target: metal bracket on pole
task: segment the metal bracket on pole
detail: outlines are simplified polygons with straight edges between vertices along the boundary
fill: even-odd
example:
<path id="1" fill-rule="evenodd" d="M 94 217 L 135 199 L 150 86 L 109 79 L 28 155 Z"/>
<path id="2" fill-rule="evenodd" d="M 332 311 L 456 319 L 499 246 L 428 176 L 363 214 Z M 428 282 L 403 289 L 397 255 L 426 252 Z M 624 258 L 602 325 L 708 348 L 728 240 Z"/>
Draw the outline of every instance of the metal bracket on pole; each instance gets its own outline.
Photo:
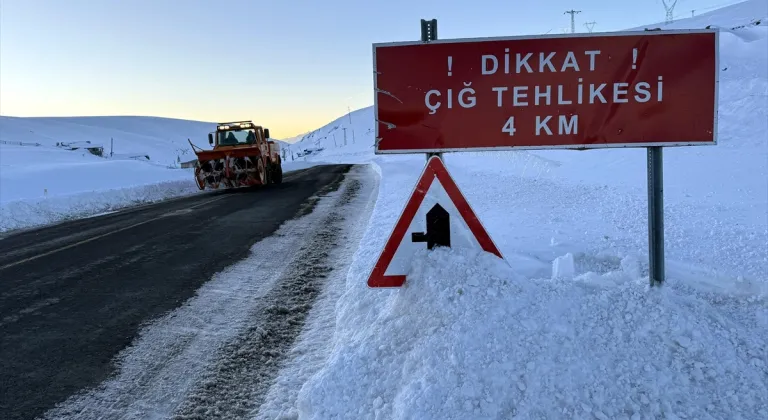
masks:
<path id="1" fill-rule="evenodd" d="M 421 19 L 421 42 L 428 42 L 437 40 L 437 20 L 433 19 L 429 20 Z M 436 156 L 442 158 L 442 153 L 425 153 L 428 161 L 432 156 Z"/>
<path id="2" fill-rule="evenodd" d="M 648 203 L 649 266 L 649 276 L 650 286 L 661 286 L 665 280 L 664 249 L 664 220 L 663 197 L 663 161 L 662 146 L 647 147 Z"/>
<path id="3" fill-rule="evenodd" d="M 433 41 L 437 39 L 437 20 L 433 19 L 429 20 L 421 19 L 421 41 L 426 42 Z"/>

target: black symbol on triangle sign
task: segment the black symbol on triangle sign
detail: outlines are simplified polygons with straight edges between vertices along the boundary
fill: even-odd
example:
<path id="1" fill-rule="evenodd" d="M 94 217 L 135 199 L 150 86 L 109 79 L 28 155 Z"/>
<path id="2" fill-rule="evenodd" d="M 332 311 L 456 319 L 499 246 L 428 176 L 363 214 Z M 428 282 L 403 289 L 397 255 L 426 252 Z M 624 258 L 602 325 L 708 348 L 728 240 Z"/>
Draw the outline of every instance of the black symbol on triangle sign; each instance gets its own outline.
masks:
<path id="1" fill-rule="evenodd" d="M 450 215 L 440 204 L 436 204 L 426 213 L 426 233 L 422 232 L 416 232 L 412 233 L 412 242 L 427 242 L 427 247 L 431 250 L 436 246 L 450 247 Z"/>

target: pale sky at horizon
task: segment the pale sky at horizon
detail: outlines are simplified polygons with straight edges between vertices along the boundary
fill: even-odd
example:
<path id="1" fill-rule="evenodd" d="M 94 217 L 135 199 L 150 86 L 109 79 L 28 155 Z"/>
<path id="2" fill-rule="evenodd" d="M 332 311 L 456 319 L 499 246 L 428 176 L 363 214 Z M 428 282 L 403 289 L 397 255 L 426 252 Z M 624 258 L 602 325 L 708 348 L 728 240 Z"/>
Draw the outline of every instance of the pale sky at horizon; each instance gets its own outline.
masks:
<path id="1" fill-rule="evenodd" d="M 250 119 L 269 127 L 274 138 L 288 138 L 316 128 L 348 112 L 373 104 L 371 44 L 377 42 L 418 40 L 420 18 L 437 18 L 439 38 L 453 38 L 558 33 L 570 28 L 570 17 L 563 12 L 570 9 L 582 10 L 576 17 L 576 32 L 586 32 L 585 22 L 596 21 L 595 32 L 612 31 L 663 21 L 665 14 L 661 0 L 543 0 L 526 3 L 503 0 L 329 0 L 324 2 L 305 0 L 206 0 L 67 0 L 0 0 L 0 116 L 147 115 L 207 121 Z M 690 17 L 692 8 L 698 14 L 741 1 L 735 0 L 677 0 L 675 18 Z"/>

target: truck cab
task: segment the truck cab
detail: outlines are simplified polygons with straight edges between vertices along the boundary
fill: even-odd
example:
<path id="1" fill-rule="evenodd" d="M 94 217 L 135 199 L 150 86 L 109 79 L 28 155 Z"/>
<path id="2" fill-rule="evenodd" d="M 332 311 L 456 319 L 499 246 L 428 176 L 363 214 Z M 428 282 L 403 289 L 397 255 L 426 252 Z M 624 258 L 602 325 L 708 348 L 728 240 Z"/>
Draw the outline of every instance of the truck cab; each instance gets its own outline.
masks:
<path id="1" fill-rule="evenodd" d="M 266 143 L 269 136 L 269 130 L 254 124 L 250 121 L 241 121 L 243 122 L 222 123 L 218 124 L 215 132 L 209 133 L 208 138 L 209 144 L 214 147 L 214 150 L 224 147 L 247 147 L 260 146 Z"/>
<path id="2" fill-rule="evenodd" d="M 271 163 L 279 164 L 280 160 L 280 148 L 279 144 L 273 141 L 269 140 L 270 136 L 269 129 L 256 125 L 251 121 L 236 121 L 238 122 L 219 123 L 215 132 L 209 133 L 208 138 L 209 143 L 215 150 L 257 147 L 262 155 L 267 157 Z"/>

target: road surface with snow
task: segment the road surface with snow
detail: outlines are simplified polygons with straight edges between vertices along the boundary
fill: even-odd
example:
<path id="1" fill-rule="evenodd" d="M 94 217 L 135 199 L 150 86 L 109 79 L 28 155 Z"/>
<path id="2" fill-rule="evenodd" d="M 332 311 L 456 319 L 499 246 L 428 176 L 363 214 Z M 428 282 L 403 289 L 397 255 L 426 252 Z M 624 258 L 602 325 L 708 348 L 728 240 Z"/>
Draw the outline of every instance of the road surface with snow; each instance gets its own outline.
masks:
<path id="1" fill-rule="evenodd" d="M 15 234 L 0 240 L 0 275 L 3 279 L 0 297 L 0 400 L 0 418 L 9 419 L 38 417 L 75 393 L 102 383 L 115 373 L 114 357 L 138 338 L 139 328 L 204 292 L 199 289 L 206 283 L 217 288 L 218 304 L 210 300 L 204 309 L 163 335 L 165 340 L 177 334 L 161 355 L 151 350 L 146 361 L 152 364 L 129 382 L 134 387 L 147 387 L 163 382 L 152 375 L 162 376 L 175 359 L 183 359 L 184 381 L 189 381 L 193 362 L 206 366 L 208 376 L 200 376 L 188 399 L 178 400 L 178 412 L 189 414 L 211 404 L 237 418 L 237 410 L 257 402 L 258 391 L 270 377 L 270 368 L 301 328 L 302 320 L 326 278 L 331 251 L 338 248 L 344 215 L 337 213 L 361 193 L 364 185 L 349 164 L 310 168 L 287 174 L 283 184 L 260 189 L 213 192 Z M 208 360 L 194 353 L 194 337 L 208 334 L 220 337 L 224 356 Z M 211 276 L 225 277 L 238 267 L 232 265 L 251 256 L 250 248 L 259 243 L 259 256 L 232 279 L 240 288 L 216 286 Z M 80 419 L 106 408 L 90 399 L 85 413 L 66 405 L 62 410 Z M 239 300 L 245 317 L 256 320 L 235 331 L 237 322 L 232 318 L 233 300 Z M 255 395 L 226 392 L 233 387 L 240 389 L 250 380 Z M 283 231 L 306 218 L 313 218 L 312 226 L 296 225 L 291 235 Z M 120 393 L 121 398 L 141 399 L 143 392 Z M 128 407 L 110 402 L 108 406 L 123 415 Z M 290 272 L 284 272 L 294 256 L 301 259 Z M 228 315 L 226 320 L 213 320 L 224 307 Z M 275 234 L 274 243 L 265 247 L 265 239 Z M 205 347 L 206 357 L 216 349 L 209 344 Z M 173 386 L 175 395 L 181 395 L 179 386 Z M 176 322 L 184 317 L 170 315 Z M 212 319 L 205 320 L 207 308 Z"/>

